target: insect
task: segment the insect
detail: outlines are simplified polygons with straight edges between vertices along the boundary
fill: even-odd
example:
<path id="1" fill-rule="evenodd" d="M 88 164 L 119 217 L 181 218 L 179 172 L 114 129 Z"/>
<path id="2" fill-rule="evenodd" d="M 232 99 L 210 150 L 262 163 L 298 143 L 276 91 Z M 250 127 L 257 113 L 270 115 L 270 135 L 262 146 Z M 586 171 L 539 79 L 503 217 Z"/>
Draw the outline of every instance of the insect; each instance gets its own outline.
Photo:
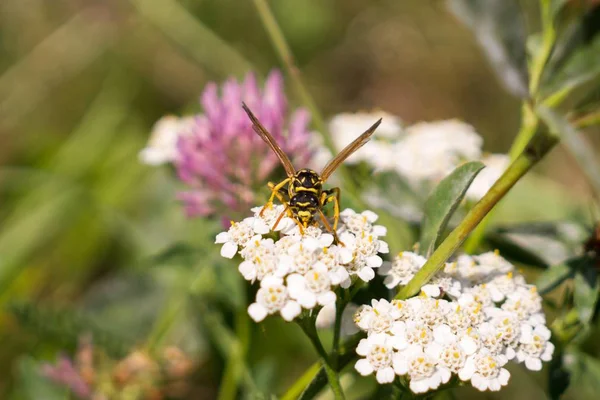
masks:
<path id="1" fill-rule="evenodd" d="M 303 233 L 303 229 L 315 223 L 314 217 L 318 214 L 326 229 L 333 234 L 337 242 L 339 242 L 336 233 L 339 220 L 341 190 L 336 187 L 327 190 L 323 189 L 324 183 L 339 166 L 346 159 L 370 140 L 372 135 L 381 122 L 381 118 L 367 130 L 329 161 L 320 174 L 313 170 L 304 168 L 296 171 L 290 160 L 268 131 L 264 128 L 245 103 L 241 103 L 243 108 L 252 122 L 254 131 L 264 140 L 278 157 L 286 172 L 287 178 L 276 184 L 269 182 L 269 187 L 272 192 L 268 202 L 261 211 L 261 215 L 267 207 L 271 207 L 276 196 L 285 206 L 285 210 L 275 222 L 274 229 L 286 212 L 298 225 L 301 233 Z M 323 207 L 332 201 L 334 206 L 333 227 L 329 223 L 323 212 Z"/>

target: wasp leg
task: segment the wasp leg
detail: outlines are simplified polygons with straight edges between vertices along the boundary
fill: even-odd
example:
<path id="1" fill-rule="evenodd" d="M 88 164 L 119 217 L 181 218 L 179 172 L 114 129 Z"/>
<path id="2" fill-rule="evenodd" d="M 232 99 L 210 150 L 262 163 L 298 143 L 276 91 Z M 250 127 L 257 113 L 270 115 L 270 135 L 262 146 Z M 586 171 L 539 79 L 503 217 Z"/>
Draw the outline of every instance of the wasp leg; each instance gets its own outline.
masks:
<path id="1" fill-rule="evenodd" d="M 284 213 L 287 213 L 288 217 L 293 218 L 293 214 L 290 208 L 289 207 L 289 200 L 284 197 L 288 194 L 286 193 L 288 192 L 283 189 L 278 190 L 280 191 L 273 191 L 274 194 L 283 205 L 285 205 Z M 269 181 L 269 186 L 272 190 L 275 186 L 270 182 Z"/>
<path id="2" fill-rule="evenodd" d="M 336 232 L 339 220 L 340 212 L 340 202 L 341 190 L 336 187 L 332 188 L 332 189 L 325 191 L 326 197 L 324 198 L 323 205 L 332 202 L 334 203 L 334 221 L 333 228 Z"/>
<path id="3" fill-rule="evenodd" d="M 268 202 L 267 203 L 262 209 L 258 215 L 262 216 L 266 207 L 271 207 L 273 203 L 273 200 L 278 194 L 281 195 L 279 192 L 284 186 L 290 182 L 291 178 L 286 178 L 286 179 L 276 185 L 270 182 L 269 183 L 268 185 L 272 192 Z"/>
<path id="4" fill-rule="evenodd" d="M 318 210 L 321 219 L 326 229 L 330 232 L 331 232 L 334 237 L 335 242 L 345 247 L 345 245 L 339 238 L 335 229 L 332 228 L 325 215 L 321 209 Z"/>
<path id="5" fill-rule="evenodd" d="M 285 204 L 285 208 L 284 210 L 278 217 L 272 228 L 272 232 L 276 230 L 276 228 L 285 214 L 287 213 L 289 217 L 293 217 L 288 204 Z M 279 199 L 282 200 L 282 198 Z"/>

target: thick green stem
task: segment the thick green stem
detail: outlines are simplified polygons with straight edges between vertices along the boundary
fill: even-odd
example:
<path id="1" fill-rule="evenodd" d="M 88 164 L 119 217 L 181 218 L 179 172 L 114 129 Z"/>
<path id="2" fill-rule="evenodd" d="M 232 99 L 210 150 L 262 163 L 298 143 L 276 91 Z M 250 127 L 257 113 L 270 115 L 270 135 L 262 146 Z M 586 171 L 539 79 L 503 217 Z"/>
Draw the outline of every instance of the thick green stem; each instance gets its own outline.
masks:
<path id="1" fill-rule="evenodd" d="M 509 153 L 512 162 L 523 152 L 523 151 L 538 129 L 539 119 L 531 107 L 530 103 L 523 103 L 521 128 L 514 140 Z M 488 226 L 493 220 L 493 213 L 490 213 L 476 228 L 466 241 L 464 247 L 466 254 L 474 254 L 483 240 Z"/>
<path id="2" fill-rule="evenodd" d="M 544 69 L 552 52 L 556 38 L 556 32 L 554 28 L 552 11 L 551 6 L 551 0 L 541 0 L 542 42 L 541 47 L 534 57 L 530 66 L 530 76 L 531 76 L 529 88 L 531 96 L 537 97 L 540 84 Z"/>
<path id="3" fill-rule="evenodd" d="M 321 358 L 323 366 L 327 375 L 328 380 L 336 400 L 344 400 L 345 398 L 339 379 L 339 373 L 335 370 L 330 358 L 323 346 L 320 340 L 315 326 L 315 322 L 314 318 L 307 317 L 302 319 L 299 323 L 303 330 L 310 340 L 313 346 Z"/>
<path id="4" fill-rule="evenodd" d="M 550 0 L 541 0 L 542 40 L 542 44 L 540 49 L 535 55 L 530 65 L 530 76 L 531 76 L 529 88 L 530 95 L 534 101 L 538 99 L 538 94 L 542 76 L 546 65 L 551 54 L 556 40 L 556 33 L 553 22 Z M 509 153 L 512 162 L 514 161 L 523 151 L 536 132 L 538 127 L 539 121 L 532 104 L 524 100 L 522 108 L 522 116 L 521 129 L 514 140 Z M 493 221 L 493 212 L 480 223 L 465 243 L 465 252 L 471 254 L 477 250 L 483 239 L 488 226 Z M 553 102 L 560 102 L 565 93 L 561 93 L 551 100 Z"/>
<path id="5" fill-rule="evenodd" d="M 425 264 L 405 287 L 401 289 L 396 298 L 403 299 L 410 297 L 418 293 L 421 287 L 427 283 L 442 267 L 446 261 L 463 242 L 469 234 L 518 181 L 526 173 L 550 151 L 558 141 L 557 137 L 548 133 L 538 132 L 531 140 L 519 157 L 513 162 L 505 172 L 486 194 L 469 212 L 460 224 L 455 228 L 435 251 Z"/>

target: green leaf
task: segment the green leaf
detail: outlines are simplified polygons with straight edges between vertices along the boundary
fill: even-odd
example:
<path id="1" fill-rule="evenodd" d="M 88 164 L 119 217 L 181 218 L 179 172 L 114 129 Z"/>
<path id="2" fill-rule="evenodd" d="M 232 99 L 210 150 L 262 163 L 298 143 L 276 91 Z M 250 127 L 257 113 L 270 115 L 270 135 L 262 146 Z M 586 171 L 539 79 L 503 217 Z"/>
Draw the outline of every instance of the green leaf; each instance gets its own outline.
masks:
<path id="1" fill-rule="evenodd" d="M 597 272 L 591 264 L 584 266 L 581 270 L 576 273 L 574 281 L 574 302 L 575 308 L 578 312 L 580 321 L 585 324 L 589 322 L 593 316 L 600 288 L 598 282 Z"/>
<path id="2" fill-rule="evenodd" d="M 449 0 L 448 4 L 452 12 L 464 23 L 469 26 L 477 38 L 495 72 L 508 91 L 519 97 L 528 97 L 528 80 L 526 52 L 526 32 L 523 17 L 517 0 Z"/>
<path id="3" fill-rule="evenodd" d="M 553 76 L 548 82 L 544 90 L 547 95 L 560 91 L 569 91 L 577 87 L 580 87 L 596 78 L 600 75 L 600 35 L 588 44 L 583 46 L 566 60 L 561 68 Z"/>
<path id="4" fill-rule="evenodd" d="M 451 174 L 441 181 L 427 200 L 425 204 L 425 212 L 419 247 L 429 255 L 434 251 L 450 219 L 462 200 L 468 188 L 476 176 L 485 166 L 481 162 L 473 161 L 462 165 L 455 169 Z"/>
<path id="5" fill-rule="evenodd" d="M 580 266 L 583 261 L 584 260 L 581 258 L 572 259 L 565 262 L 551 267 L 537 277 L 535 284 L 542 295 L 547 293 L 553 290 L 566 280 L 574 275 L 576 269 Z"/>
<path id="6" fill-rule="evenodd" d="M 570 348 L 564 359 L 569 361 L 565 362 L 565 366 L 571 374 L 571 383 L 564 397 L 581 400 L 596 400 L 600 391 L 600 361 L 593 357 L 573 348 Z"/>
<path id="7" fill-rule="evenodd" d="M 562 142 L 572 154 L 597 194 L 600 194 L 600 164 L 598 163 L 596 154 L 594 154 L 593 148 L 576 129 L 563 117 L 546 107 L 540 106 L 537 110 L 538 115 L 548 126 L 551 131 L 559 136 Z M 600 69 L 600 46 L 598 49 L 598 64 Z"/>

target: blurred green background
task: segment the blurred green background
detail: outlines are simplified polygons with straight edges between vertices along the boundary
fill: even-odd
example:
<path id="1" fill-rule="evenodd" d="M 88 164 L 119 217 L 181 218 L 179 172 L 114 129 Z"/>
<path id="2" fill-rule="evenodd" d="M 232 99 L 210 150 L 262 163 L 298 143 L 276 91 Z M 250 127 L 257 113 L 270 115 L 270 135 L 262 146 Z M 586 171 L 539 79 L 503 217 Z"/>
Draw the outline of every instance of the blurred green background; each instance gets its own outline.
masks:
<path id="1" fill-rule="evenodd" d="M 178 329 L 170 331 L 167 339 L 200 356 L 202 366 L 197 391 L 209 399 L 215 395 L 223 363 L 205 327 L 210 310 L 189 303 L 176 294 L 185 286 L 195 296 L 207 296 L 218 304 L 230 302 L 242 304 L 245 300 L 232 295 L 239 281 L 229 282 L 231 291 L 216 292 L 212 284 L 229 280 L 218 268 L 218 250 L 211 245 L 219 224 L 210 221 L 186 220 L 174 197 L 177 187 L 168 168 L 150 168 L 139 163 L 137 153 L 145 144 L 153 123 L 164 115 L 198 109 L 197 99 L 206 83 L 244 74 L 251 68 L 263 76 L 280 63 L 250 0 L 1 0 L 0 9 L 0 306 L 4 310 L 17 302 L 59 308 L 82 310 L 103 329 L 139 345 L 148 334 L 160 336 L 161 322 L 175 317 Z M 506 152 L 519 126 L 520 102 L 502 90 L 470 32 L 449 13 L 442 1 L 277 0 L 270 3 L 295 55 L 308 86 L 324 115 L 377 108 L 399 115 L 406 123 L 455 117 L 472 124 L 485 139 L 485 151 Z M 0 313 L 0 398 L 27 398 L 24 393 L 32 387 L 26 372 L 34 359 L 52 359 L 58 349 L 73 347 L 66 338 L 69 326 L 52 331 L 43 322 L 28 330 L 8 312 Z M 563 218 L 584 207 L 589 191 L 570 155 L 558 148 L 538 168 L 547 199 L 539 199 L 540 192 L 519 187 L 511 204 L 519 208 L 512 217 L 518 220 Z M 313 360 L 312 351 L 296 329 L 271 320 L 266 325 L 280 325 L 265 333 L 267 344 L 251 351 L 266 386 L 281 362 L 290 363 L 288 380 L 276 383 L 280 391 Z M 543 374 L 516 373 L 503 398 L 543 398 Z M 186 252 L 155 257 L 173 246 L 178 250 L 194 246 L 203 255 L 200 263 Z M 284 329 L 285 339 L 274 335 L 277 329 Z M 478 398 L 501 398 L 486 393 Z M 294 99 L 290 84 L 287 93 Z M 548 206 L 539 209 L 539 200 Z"/>

